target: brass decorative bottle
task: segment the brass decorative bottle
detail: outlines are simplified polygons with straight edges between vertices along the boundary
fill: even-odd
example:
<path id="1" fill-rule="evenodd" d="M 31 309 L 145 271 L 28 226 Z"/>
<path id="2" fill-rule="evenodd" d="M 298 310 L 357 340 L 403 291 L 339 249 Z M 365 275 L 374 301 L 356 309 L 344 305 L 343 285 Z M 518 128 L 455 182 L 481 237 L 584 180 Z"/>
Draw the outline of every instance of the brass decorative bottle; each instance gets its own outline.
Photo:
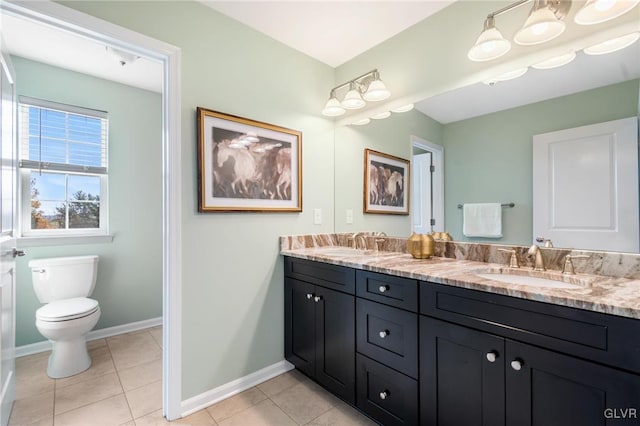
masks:
<path id="1" fill-rule="evenodd" d="M 412 233 L 407 242 L 407 249 L 410 254 L 415 258 L 420 259 L 427 259 L 431 258 L 434 254 L 434 240 L 432 236 L 428 234 L 420 234 Z"/>

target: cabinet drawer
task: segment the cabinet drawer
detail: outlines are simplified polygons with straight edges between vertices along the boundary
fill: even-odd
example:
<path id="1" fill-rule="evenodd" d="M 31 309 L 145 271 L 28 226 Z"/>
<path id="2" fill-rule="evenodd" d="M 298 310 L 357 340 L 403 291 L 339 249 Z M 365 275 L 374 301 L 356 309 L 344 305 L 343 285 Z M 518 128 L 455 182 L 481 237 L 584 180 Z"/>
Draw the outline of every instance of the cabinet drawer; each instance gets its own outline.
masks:
<path id="1" fill-rule="evenodd" d="M 356 278 L 356 294 L 361 297 L 414 312 L 417 312 L 418 306 L 418 282 L 415 280 L 378 273 L 365 271 L 357 271 Z"/>
<path id="2" fill-rule="evenodd" d="M 395 308 L 362 299 L 356 297 L 356 343 L 357 351 L 368 356 L 373 359 L 414 378 L 417 378 L 418 370 L 418 315 Z"/>
<path id="3" fill-rule="evenodd" d="M 355 270 L 350 268 L 325 263 L 294 258 L 289 257 L 285 257 L 285 275 L 297 279 L 351 294 L 355 294 Z"/>
<path id="4" fill-rule="evenodd" d="M 526 342 L 633 371 L 640 372 L 640 340 L 629 337 L 640 335 L 640 321 L 631 319 L 552 304 L 521 299 L 507 296 L 431 283 L 421 283 L 420 294 L 420 307 L 421 313 Z"/>
<path id="5" fill-rule="evenodd" d="M 357 353 L 356 361 L 357 377 L 357 407 L 385 426 L 398 425 L 418 425 L 418 385 L 417 381 Z"/>

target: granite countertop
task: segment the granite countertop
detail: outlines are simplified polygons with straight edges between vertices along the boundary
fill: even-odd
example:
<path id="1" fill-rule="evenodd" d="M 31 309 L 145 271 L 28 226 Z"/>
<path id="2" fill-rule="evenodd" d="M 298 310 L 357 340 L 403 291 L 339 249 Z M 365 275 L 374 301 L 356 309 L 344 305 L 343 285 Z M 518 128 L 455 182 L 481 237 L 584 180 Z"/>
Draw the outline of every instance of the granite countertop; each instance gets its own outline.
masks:
<path id="1" fill-rule="evenodd" d="M 356 250 L 338 246 L 324 246 L 311 248 L 281 249 L 281 255 L 346 266 L 353 268 L 477 290 L 604 313 L 626 317 L 640 319 L 640 280 L 587 274 L 564 275 L 557 271 L 548 271 L 542 274 L 534 272 L 529 268 L 511 269 L 504 264 L 488 263 L 439 257 L 428 259 L 414 259 L 410 254 L 398 252 L 365 250 Z M 570 288 L 559 288 L 507 283 L 478 276 L 479 273 L 494 273 L 499 271 L 512 272 L 516 274 L 543 277 L 552 277 L 565 282 L 573 282 L 580 285 Z"/>

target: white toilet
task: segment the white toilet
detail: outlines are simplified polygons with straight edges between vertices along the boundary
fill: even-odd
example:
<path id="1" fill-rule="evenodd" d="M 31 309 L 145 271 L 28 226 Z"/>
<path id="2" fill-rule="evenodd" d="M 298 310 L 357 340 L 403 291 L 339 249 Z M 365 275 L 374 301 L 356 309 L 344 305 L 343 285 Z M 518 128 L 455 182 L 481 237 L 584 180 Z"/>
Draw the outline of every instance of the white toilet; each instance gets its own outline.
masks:
<path id="1" fill-rule="evenodd" d="M 91 361 L 86 346 L 85 335 L 96 325 L 101 313 L 97 301 L 89 298 L 95 288 L 97 272 L 98 255 L 63 257 L 31 260 L 28 264 L 32 271 L 32 279 L 35 292 L 40 302 L 47 304 L 36 311 L 36 327 L 41 334 L 50 340 L 53 346 L 48 364 L 47 373 L 50 378 L 62 378 L 77 374 L 89 368 Z"/>

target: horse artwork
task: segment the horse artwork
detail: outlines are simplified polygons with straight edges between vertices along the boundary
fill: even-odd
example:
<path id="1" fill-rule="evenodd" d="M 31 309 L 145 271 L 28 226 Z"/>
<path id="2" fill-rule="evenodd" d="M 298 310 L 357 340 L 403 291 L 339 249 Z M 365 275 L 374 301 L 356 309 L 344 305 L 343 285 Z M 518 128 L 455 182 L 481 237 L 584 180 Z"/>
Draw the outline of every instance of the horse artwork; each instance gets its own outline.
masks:
<path id="1" fill-rule="evenodd" d="M 301 211 L 301 132 L 204 109 L 198 107 L 199 212 L 216 211 Z"/>
<path id="2" fill-rule="evenodd" d="M 365 149 L 364 198 L 364 213 L 391 214 L 409 214 L 408 202 L 409 198 L 409 161 L 401 158 L 369 149 Z"/>

